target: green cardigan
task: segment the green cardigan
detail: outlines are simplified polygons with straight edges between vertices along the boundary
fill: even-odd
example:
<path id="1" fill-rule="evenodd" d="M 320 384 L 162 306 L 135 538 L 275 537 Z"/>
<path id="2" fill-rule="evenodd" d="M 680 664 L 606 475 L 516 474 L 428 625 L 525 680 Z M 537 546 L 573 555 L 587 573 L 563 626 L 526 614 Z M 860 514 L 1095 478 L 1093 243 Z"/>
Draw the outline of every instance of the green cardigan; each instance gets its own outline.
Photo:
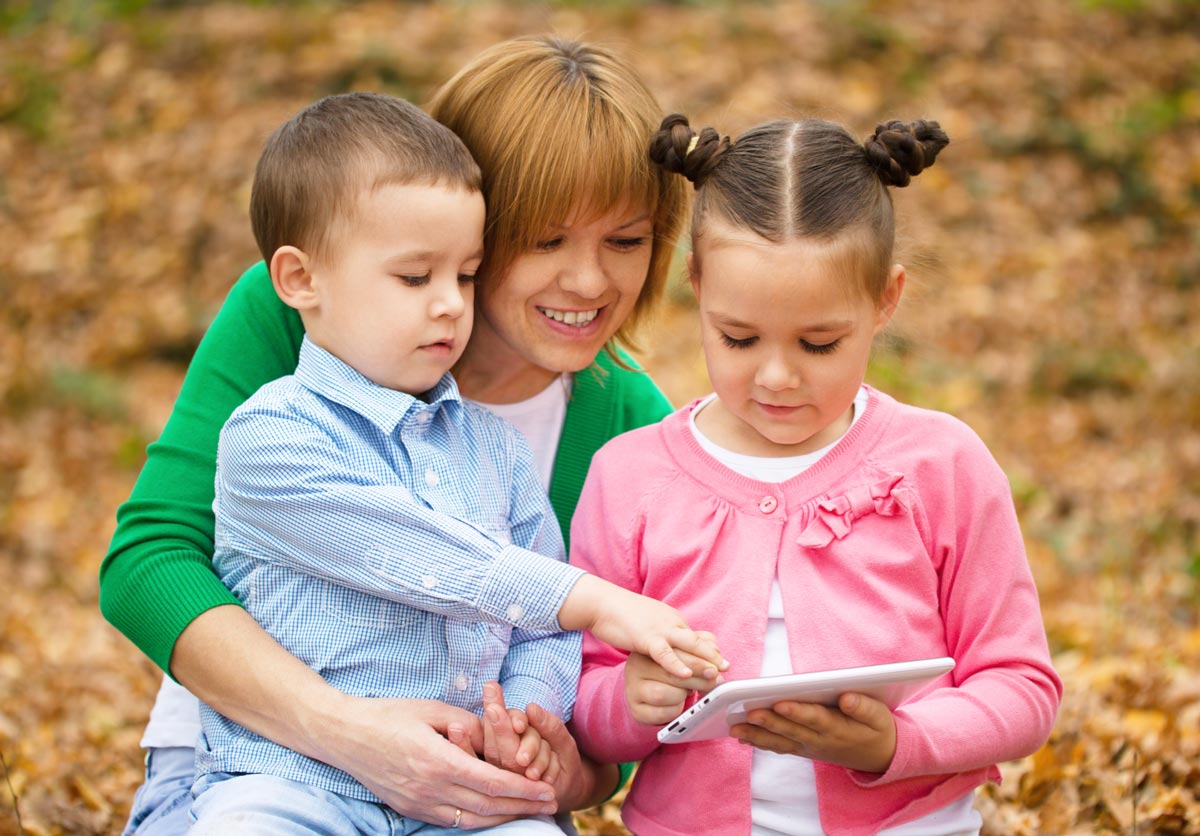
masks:
<path id="1" fill-rule="evenodd" d="M 232 411 L 266 382 L 294 372 L 304 331 L 299 315 L 278 300 L 263 262 L 249 269 L 236 283 L 195 353 L 172 413 L 158 441 L 148 447 L 146 462 L 129 499 L 117 510 L 118 525 L 100 569 L 100 607 L 105 617 L 167 672 L 174 642 L 193 619 L 210 608 L 229 604 L 240 605 L 211 569 L 214 531 L 213 503 L 216 450 L 219 432 Z M 671 411 L 670 403 L 645 373 L 620 367 L 603 351 L 592 367 L 576 375 L 551 480 L 549 495 L 565 537 L 593 454 L 604 442 L 621 433 L 659 420 Z"/>

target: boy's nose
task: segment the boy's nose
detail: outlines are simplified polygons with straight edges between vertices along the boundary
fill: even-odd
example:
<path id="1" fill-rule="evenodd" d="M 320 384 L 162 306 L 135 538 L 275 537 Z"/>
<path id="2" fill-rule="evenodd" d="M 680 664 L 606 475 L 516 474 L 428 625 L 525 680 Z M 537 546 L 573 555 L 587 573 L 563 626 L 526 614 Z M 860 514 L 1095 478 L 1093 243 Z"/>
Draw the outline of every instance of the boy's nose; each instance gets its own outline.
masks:
<path id="1" fill-rule="evenodd" d="M 467 303 L 464 294 L 456 280 L 452 287 L 448 287 L 437 295 L 431 306 L 431 314 L 436 318 L 441 317 L 458 318 L 465 312 Z"/>

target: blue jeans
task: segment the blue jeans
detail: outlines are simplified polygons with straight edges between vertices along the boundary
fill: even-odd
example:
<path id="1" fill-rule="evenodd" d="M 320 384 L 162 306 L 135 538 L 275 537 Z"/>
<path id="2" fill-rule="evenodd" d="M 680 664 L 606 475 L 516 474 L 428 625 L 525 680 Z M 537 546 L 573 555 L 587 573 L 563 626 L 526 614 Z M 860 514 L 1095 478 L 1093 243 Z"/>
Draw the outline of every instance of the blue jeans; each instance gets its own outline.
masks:
<path id="1" fill-rule="evenodd" d="M 367 834 L 394 836 L 452 836 L 463 831 L 429 824 L 403 817 L 386 807 L 373 803 L 352 799 L 295 781 L 264 774 L 234 775 L 215 773 L 201 777 L 196 783 L 191 815 L 196 820 L 190 833 L 196 836 L 297 836 L 301 834 L 321 834 L 325 836 L 363 836 Z M 562 836 L 562 832 L 547 815 L 515 821 L 475 832 L 513 836 Z"/>
<path id="2" fill-rule="evenodd" d="M 128 823 L 121 836 L 184 836 L 192 826 L 193 820 L 190 814 L 195 754 L 192 748 L 179 747 L 175 748 L 152 748 L 147 751 L 145 783 L 136 791 Z M 555 819 L 563 834 L 577 836 L 570 813 L 562 812 Z M 437 827 L 429 831 L 422 831 L 421 836 L 433 836 L 437 831 Z"/>
<path id="3" fill-rule="evenodd" d="M 183 836 L 192 824 L 188 813 L 192 800 L 191 789 L 194 777 L 195 750 L 190 747 L 152 748 L 147 751 L 145 783 L 136 791 L 127 825 L 122 836 Z"/>

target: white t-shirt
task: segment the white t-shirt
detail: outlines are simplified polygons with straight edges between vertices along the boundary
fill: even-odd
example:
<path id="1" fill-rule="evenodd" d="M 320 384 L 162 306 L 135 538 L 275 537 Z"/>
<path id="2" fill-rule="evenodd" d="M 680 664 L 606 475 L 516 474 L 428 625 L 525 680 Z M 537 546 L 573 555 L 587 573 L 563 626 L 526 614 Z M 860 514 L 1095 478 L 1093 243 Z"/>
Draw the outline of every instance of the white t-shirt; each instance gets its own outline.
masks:
<path id="1" fill-rule="evenodd" d="M 548 490 L 573 382 L 571 376 L 563 374 L 543 391 L 524 401 L 504 405 L 481 404 L 516 426 L 526 437 L 544 487 Z M 201 730 L 198 698 L 165 674 L 140 743 L 143 748 L 194 747 Z"/>
<path id="2" fill-rule="evenodd" d="M 754 749 L 752 755 L 751 778 L 752 836 L 824 836 L 820 824 L 813 762 L 806 758 Z M 701 447 L 719 462 L 739 474 L 762 482 L 780 483 L 800 474 L 814 465 L 837 444 L 840 438 L 819 450 L 797 456 L 776 458 L 751 456 L 733 452 L 719 446 L 705 436 L 695 423 L 695 416 L 715 399 L 715 394 L 705 399 L 691 414 L 691 431 Z M 973 792 L 924 817 L 880 832 L 880 836 L 978 836 L 982 819 L 973 807 Z M 777 576 L 770 590 L 761 677 L 793 673 L 784 618 L 785 614 L 781 587 Z M 865 411 L 869 397 L 868 389 L 861 388 L 855 400 L 851 427 Z"/>

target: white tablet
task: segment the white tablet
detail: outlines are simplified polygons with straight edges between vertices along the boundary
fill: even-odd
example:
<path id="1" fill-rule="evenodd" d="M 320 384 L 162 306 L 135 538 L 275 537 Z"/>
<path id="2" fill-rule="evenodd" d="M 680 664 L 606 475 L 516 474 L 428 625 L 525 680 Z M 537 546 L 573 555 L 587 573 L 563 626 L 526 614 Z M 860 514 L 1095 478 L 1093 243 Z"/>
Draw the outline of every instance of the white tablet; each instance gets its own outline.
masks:
<path id="1" fill-rule="evenodd" d="M 690 742 L 728 736 L 730 726 L 745 721 L 746 714 L 753 709 L 768 707 L 785 700 L 835 705 L 841 694 L 851 692 L 864 694 L 879 700 L 894 708 L 906 701 L 931 681 L 953 669 L 955 663 L 951 657 L 931 659 L 725 682 L 715 688 L 658 732 L 658 740 L 663 743 Z"/>

